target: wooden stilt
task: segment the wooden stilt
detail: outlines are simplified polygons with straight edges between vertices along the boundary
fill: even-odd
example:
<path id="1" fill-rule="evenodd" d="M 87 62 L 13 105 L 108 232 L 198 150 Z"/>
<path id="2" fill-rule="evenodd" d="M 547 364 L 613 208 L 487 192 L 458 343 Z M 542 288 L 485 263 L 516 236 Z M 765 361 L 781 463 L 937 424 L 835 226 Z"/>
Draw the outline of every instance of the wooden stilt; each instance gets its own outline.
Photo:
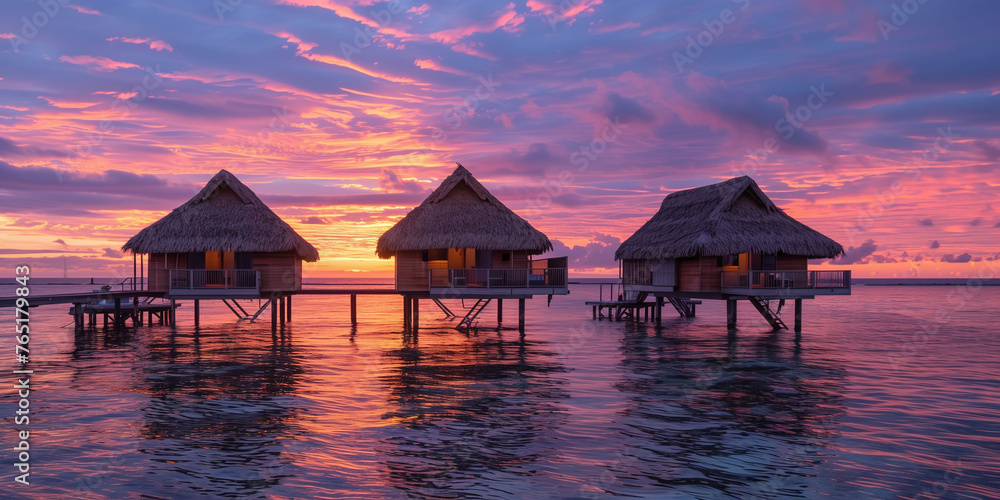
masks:
<path id="1" fill-rule="evenodd" d="M 74 311 L 74 329 L 75 333 L 79 333 L 83 329 L 82 308 L 82 304 L 78 303 L 73 303 Z M 20 318 L 20 313 L 16 311 L 15 315 L 15 319 Z"/>
<path id="2" fill-rule="evenodd" d="M 656 299 L 655 322 L 659 324 L 662 320 L 662 311 L 664 304 L 664 297 L 660 296 L 657 296 Z"/>
<path id="3" fill-rule="evenodd" d="M 737 300 L 731 299 L 727 299 L 727 327 L 730 329 L 735 329 L 737 321 Z"/>
<path id="4" fill-rule="evenodd" d="M 413 310 L 412 319 L 412 330 L 417 331 L 419 328 L 419 299 L 415 297 L 412 301 L 412 312 Z"/>
<path id="5" fill-rule="evenodd" d="M 123 321 L 121 315 L 122 315 L 121 302 L 121 298 L 114 298 L 114 328 L 116 332 L 121 328 Z"/>
<path id="6" fill-rule="evenodd" d="M 287 317 L 287 321 L 290 322 L 292 321 L 292 296 L 290 295 L 286 298 L 287 304 L 287 311 L 286 313 Z"/>
<path id="7" fill-rule="evenodd" d="M 403 327 L 404 331 L 410 331 L 410 323 L 411 305 L 409 296 L 404 295 L 403 300 Z"/>
<path id="8" fill-rule="evenodd" d="M 277 333 L 277 320 L 278 310 L 277 312 L 278 304 L 277 297 L 272 296 L 270 300 L 271 314 L 271 321 L 272 333 Z"/>
<path id="9" fill-rule="evenodd" d="M 176 307 L 177 307 L 175 299 L 171 299 L 171 305 L 170 310 L 168 316 L 169 326 L 176 326 Z"/>
<path id="10" fill-rule="evenodd" d="M 279 298 L 279 323 L 282 330 L 285 326 L 286 320 L 286 313 L 285 306 L 286 308 L 285 302 L 286 298 L 283 294 Z"/>
<path id="11" fill-rule="evenodd" d="M 357 294 L 351 294 L 350 299 L 350 306 L 351 324 L 356 326 L 357 322 Z"/>
<path id="12" fill-rule="evenodd" d="M 794 310 L 794 333 L 801 333 L 802 313 L 802 299 L 795 299 Z"/>
<path id="13" fill-rule="evenodd" d="M 195 328 L 199 328 L 200 312 L 200 300 L 195 298 L 193 302 L 194 324 Z"/>
<path id="14" fill-rule="evenodd" d="M 498 325 L 502 324 L 503 314 L 503 299 L 497 299 L 497 321 Z"/>
<path id="15" fill-rule="evenodd" d="M 524 333 L 525 329 L 525 299 L 520 297 L 518 305 L 518 316 L 519 314 L 518 323 L 518 328 L 519 332 Z"/>

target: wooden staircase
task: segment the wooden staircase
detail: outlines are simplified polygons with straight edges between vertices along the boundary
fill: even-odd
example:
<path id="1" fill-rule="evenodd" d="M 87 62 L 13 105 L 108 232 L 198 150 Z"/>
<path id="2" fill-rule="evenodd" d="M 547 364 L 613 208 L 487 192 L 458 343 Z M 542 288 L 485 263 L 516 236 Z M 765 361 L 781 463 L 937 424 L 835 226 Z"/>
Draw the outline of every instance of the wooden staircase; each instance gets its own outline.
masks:
<path id="1" fill-rule="evenodd" d="M 637 319 L 637 308 L 629 306 L 643 303 L 648 296 L 648 292 L 637 292 L 633 293 L 627 293 L 623 295 L 623 299 L 615 312 L 615 319 L 618 320 L 625 318 Z"/>
<path id="2" fill-rule="evenodd" d="M 695 310 L 694 305 L 702 303 L 699 301 L 691 301 L 693 300 L 677 297 L 667 297 L 667 299 L 675 308 L 681 317 L 695 317 Z"/>
<path id="3" fill-rule="evenodd" d="M 756 296 L 752 296 L 749 301 L 772 327 L 775 330 L 783 329 L 787 330 L 788 328 L 780 317 L 780 311 L 783 301 L 780 302 L 777 311 L 772 311 L 770 308 L 770 302 L 768 299 Z"/>
<path id="4" fill-rule="evenodd" d="M 437 298 L 433 298 L 432 300 L 446 316 L 448 318 L 457 317 L 457 315 L 448 308 L 441 300 Z"/>
<path id="5" fill-rule="evenodd" d="M 455 328 L 460 329 L 467 329 L 472 328 L 474 319 L 485 309 L 492 299 L 488 298 L 484 299 L 480 298 L 476 302 L 458 324 Z"/>

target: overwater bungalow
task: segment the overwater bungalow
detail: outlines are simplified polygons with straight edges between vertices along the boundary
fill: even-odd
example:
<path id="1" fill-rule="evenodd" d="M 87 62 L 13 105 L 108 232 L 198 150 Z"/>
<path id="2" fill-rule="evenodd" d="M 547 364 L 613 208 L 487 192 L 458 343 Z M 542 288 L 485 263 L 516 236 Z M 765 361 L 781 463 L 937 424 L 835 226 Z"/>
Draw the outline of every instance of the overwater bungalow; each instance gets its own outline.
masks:
<path id="1" fill-rule="evenodd" d="M 744 176 L 711 185 L 675 192 L 665 197 L 658 212 L 621 245 L 616 252 L 625 291 L 633 297 L 655 296 L 660 304 L 665 297 L 683 314 L 689 315 L 691 299 L 727 299 L 729 327 L 735 327 L 737 300 L 748 300 L 774 328 L 786 328 L 779 315 L 784 299 L 795 299 L 795 330 L 800 332 L 802 300 L 821 295 L 849 295 L 851 290 L 850 270 L 808 270 L 808 259 L 837 257 L 843 254 L 843 247 L 835 241 L 788 216 L 767 197 L 751 177 Z M 771 304 L 775 300 L 779 303 L 776 310 Z"/>
<path id="2" fill-rule="evenodd" d="M 460 165 L 420 204 L 379 238 L 376 253 L 383 259 L 395 258 L 395 287 L 407 300 L 432 299 L 459 298 L 480 299 L 461 323 L 468 326 L 491 299 L 518 298 L 522 327 L 524 300 L 535 295 L 567 295 L 567 258 L 532 259 L 536 255 L 553 249 L 549 239 L 493 196 L 466 168 Z M 502 302 L 498 314 L 502 316 Z"/>
<path id="3" fill-rule="evenodd" d="M 148 291 L 165 292 L 169 299 L 223 299 L 258 298 L 263 295 L 280 296 L 285 293 L 299 291 L 302 286 L 302 261 L 313 262 L 319 259 L 318 251 L 261 201 L 254 192 L 226 170 L 220 170 L 195 196 L 165 216 L 139 232 L 124 244 L 121 250 L 147 256 Z"/>

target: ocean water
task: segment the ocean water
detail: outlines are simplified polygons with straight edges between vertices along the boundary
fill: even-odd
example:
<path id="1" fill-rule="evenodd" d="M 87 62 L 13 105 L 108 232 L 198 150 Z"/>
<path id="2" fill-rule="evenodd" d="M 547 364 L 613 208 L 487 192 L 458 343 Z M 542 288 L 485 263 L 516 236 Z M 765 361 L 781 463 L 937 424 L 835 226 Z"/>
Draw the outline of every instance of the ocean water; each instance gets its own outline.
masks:
<path id="1" fill-rule="evenodd" d="M 506 301 L 504 327 L 498 329 L 493 305 L 485 311 L 476 330 L 462 334 L 429 302 L 423 301 L 419 333 L 402 333 L 401 297 L 359 296 L 359 325 L 351 328 L 347 296 L 295 297 L 292 321 L 283 333 L 272 337 L 268 312 L 257 325 L 239 321 L 221 304 L 202 305 L 201 330 L 193 329 L 190 303 L 179 308 L 177 326 L 144 326 L 122 335 L 97 330 L 74 336 L 67 305 L 44 306 L 31 311 L 31 364 L 30 425 L 14 426 L 16 404 L 13 335 L 8 340 L 6 388 L 0 395 L 0 442 L 3 446 L 4 498 L 916 498 L 1000 498 L 1000 287 L 856 286 L 853 295 L 804 301 L 804 330 L 798 342 L 793 332 L 773 332 L 748 304 L 741 304 L 736 335 L 726 333 L 724 303 L 705 300 L 692 320 L 666 314 L 662 324 L 594 321 L 583 302 L 599 296 L 595 285 L 573 285 L 569 296 L 528 300 L 526 335 L 516 332 L 517 301 Z M 30 486 L 14 483 L 16 430 L 30 429 Z M 35 287 L 34 294 L 89 290 L 90 285 Z"/>

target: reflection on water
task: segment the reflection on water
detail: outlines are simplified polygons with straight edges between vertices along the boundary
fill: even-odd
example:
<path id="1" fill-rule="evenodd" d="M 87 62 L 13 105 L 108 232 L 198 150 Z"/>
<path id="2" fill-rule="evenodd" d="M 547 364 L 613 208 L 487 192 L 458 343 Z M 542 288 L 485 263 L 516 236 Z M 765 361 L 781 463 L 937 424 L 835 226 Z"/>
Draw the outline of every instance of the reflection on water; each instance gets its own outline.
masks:
<path id="1" fill-rule="evenodd" d="M 552 433 L 565 418 L 566 409 L 560 402 L 569 396 L 559 375 L 566 371 L 541 344 L 521 338 L 507 339 L 501 332 L 477 331 L 460 345 L 421 346 L 418 335 L 408 335 L 402 347 L 385 351 L 385 364 L 395 368 L 382 378 L 391 410 L 382 416 L 395 425 L 379 445 L 387 475 L 394 487 L 418 497 L 452 498 L 489 496 L 491 489 L 510 482 L 509 477 L 535 475 L 538 460 L 551 460 L 558 452 L 552 441 Z"/>
<path id="2" fill-rule="evenodd" d="M 1000 397 L 995 386 L 1000 367 L 1000 339 L 993 335 L 996 310 L 969 310 L 919 345 L 910 342 L 922 321 L 936 310 L 935 290 L 861 287 L 852 296 L 808 303 L 801 343 L 790 332 L 773 333 L 746 317 L 736 335 L 726 334 L 724 305 L 705 302 L 695 319 L 669 319 L 662 326 L 593 320 L 583 302 L 597 294 L 578 286 L 547 308 L 545 300 L 529 301 L 527 333 L 483 328 L 464 335 L 433 313 L 423 315 L 419 336 L 400 333 L 399 301 L 362 300 L 358 327 L 347 324 L 349 301 L 321 297 L 296 298 L 296 316 L 284 335 L 271 335 L 268 324 L 234 323 L 228 311 L 202 307 L 202 330 L 194 331 L 183 307 L 176 327 L 149 325 L 118 335 L 97 330 L 74 336 L 60 307 L 32 311 L 32 489 L 4 491 L 3 498 L 244 498 L 1000 498 Z M 14 425 L 4 418 L 0 431 L 5 448 L 13 448 Z M 982 289 L 982 304 L 1000 303 L 1000 289 Z M 0 401 L 8 409 L 17 404 L 16 393 L 4 391 Z"/>
<path id="3" fill-rule="evenodd" d="M 220 333 L 195 331 L 188 336 L 171 330 L 164 335 L 147 337 L 143 375 L 134 389 L 150 397 L 148 405 L 142 409 L 143 421 L 141 435 L 145 440 L 140 451 L 150 456 L 153 474 L 160 468 L 190 479 L 180 482 L 201 493 L 225 497 L 245 496 L 277 484 L 284 476 L 283 439 L 290 437 L 297 416 L 294 397 L 297 377 L 301 371 L 294 355 L 294 345 L 290 335 L 267 337 L 254 332 L 221 335 L 219 339 L 209 338 Z"/>
<path id="4" fill-rule="evenodd" d="M 816 473 L 816 469 L 837 433 L 838 418 L 843 412 L 844 368 L 835 362 L 802 362 L 800 345 L 777 333 L 742 341 L 737 335 L 726 335 L 725 341 L 677 336 L 671 328 L 647 328 L 642 325 L 627 325 L 620 345 L 622 380 L 615 386 L 628 396 L 629 404 L 613 425 L 621 436 L 621 466 L 615 473 L 621 485 L 650 483 L 668 486 L 695 496 L 774 497 L 805 494 L 808 486 L 800 480 Z M 611 487 L 605 490 L 626 495 L 629 489 Z"/>

